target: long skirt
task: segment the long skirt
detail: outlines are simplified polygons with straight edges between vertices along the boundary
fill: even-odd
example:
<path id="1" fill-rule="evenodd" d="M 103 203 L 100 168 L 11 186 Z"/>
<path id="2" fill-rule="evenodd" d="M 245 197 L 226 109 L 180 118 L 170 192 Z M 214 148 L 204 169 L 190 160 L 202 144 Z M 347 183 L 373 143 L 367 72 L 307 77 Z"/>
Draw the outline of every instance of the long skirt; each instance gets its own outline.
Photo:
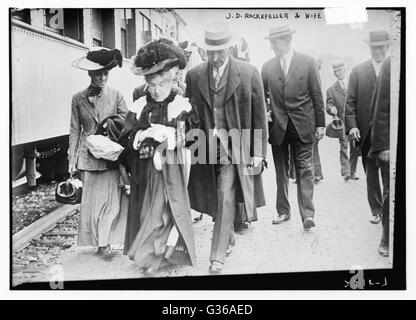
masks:
<path id="1" fill-rule="evenodd" d="M 158 171 L 152 167 L 148 176 L 148 182 L 143 201 L 142 209 L 140 213 L 141 225 L 138 233 L 130 247 L 128 253 L 130 259 L 134 260 L 140 268 L 151 268 L 155 270 L 165 265 L 173 263 L 176 264 L 190 264 L 188 251 L 184 242 L 181 236 L 183 230 L 176 224 L 173 216 L 171 207 L 168 200 L 168 195 L 163 175 L 163 171 Z M 173 234 L 178 234 L 177 241 L 171 244 L 175 249 L 175 253 L 171 258 L 165 255 L 167 247 Z M 190 219 L 190 213 L 184 208 L 183 214 L 189 215 L 180 220 L 187 221 L 191 230 L 192 224 Z"/>
<path id="2" fill-rule="evenodd" d="M 80 217 L 78 237 L 78 246 L 107 246 L 109 243 L 115 245 L 124 243 L 124 237 L 128 204 L 128 200 L 119 187 L 120 179 L 120 175 L 119 170 L 109 170 L 105 171 L 83 171 L 83 191 L 80 210 Z"/>

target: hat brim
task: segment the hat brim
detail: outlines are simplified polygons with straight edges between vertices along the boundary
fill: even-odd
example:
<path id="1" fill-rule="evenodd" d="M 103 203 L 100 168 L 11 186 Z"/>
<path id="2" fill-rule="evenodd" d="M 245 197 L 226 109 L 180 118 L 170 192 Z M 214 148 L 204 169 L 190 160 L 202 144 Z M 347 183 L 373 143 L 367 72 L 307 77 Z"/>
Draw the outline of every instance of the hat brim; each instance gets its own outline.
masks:
<path id="1" fill-rule="evenodd" d="M 372 42 L 368 39 L 364 39 L 364 40 L 368 45 L 373 46 L 379 46 L 387 44 L 391 43 L 390 42 L 389 38 L 388 40 L 387 40 Z"/>
<path id="2" fill-rule="evenodd" d="M 144 69 L 140 67 L 136 67 L 135 64 L 135 60 L 138 56 L 133 56 L 131 59 L 130 66 L 131 70 L 135 75 L 142 76 L 150 75 L 158 72 L 162 70 L 166 67 L 166 65 L 179 61 L 178 59 L 167 59 L 160 62 L 156 64 L 150 68 Z M 172 68 L 174 67 L 173 65 Z"/>
<path id="3" fill-rule="evenodd" d="M 72 66 L 79 69 L 89 71 L 94 71 L 104 69 L 107 67 L 105 66 L 103 66 L 97 63 L 91 61 L 86 58 L 86 56 L 75 60 L 71 63 Z"/>
<path id="4" fill-rule="evenodd" d="M 203 49 L 203 50 L 212 51 L 221 50 L 229 48 L 237 44 L 240 39 L 240 38 L 237 34 L 233 33 L 231 33 L 231 37 L 229 41 L 226 43 L 219 45 L 210 45 L 205 43 L 205 38 L 202 34 L 197 38 L 195 42 L 197 47 Z"/>
<path id="5" fill-rule="evenodd" d="M 345 68 L 345 64 L 344 66 L 334 67 L 336 68 L 332 67 L 333 72 L 334 71 L 340 70 Z"/>
<path id="6" fill-rule="evenodd" d="M 289 31 L 276 35 L 270 35 L 270 34 L 265 36 L 264 38 L 270 40 L 268 39 L 273 39 L 278 38 L 292 34 L 296 32 L 296 30 L 289 30 Z"/>

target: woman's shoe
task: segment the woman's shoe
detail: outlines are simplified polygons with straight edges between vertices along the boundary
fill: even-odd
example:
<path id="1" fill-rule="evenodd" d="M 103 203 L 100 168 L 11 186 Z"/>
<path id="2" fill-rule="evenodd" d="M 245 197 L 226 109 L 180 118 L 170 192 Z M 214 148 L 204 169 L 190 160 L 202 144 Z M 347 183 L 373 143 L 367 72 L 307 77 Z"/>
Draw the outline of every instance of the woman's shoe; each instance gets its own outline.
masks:
<path id="1" fill-rule="evenodd" d="M 103 259 L 108 260 L 106 259 L 111 259 L 113 256 L 111 246 L 109 243 L 107 246 L 103 248 L 103 252 L 102 253 Z"/>
<path id="2" fill-rule="evenodd" d="M 222 271 L 223 263 L 219 261 L 213 260 L 210 265 L 209 270 L 210 273 L 213 274 L 220 274 Z"/>
<path id="3" fill-rule="evenodd" d="M 95 255 L 101 256 L 103 253 L 103 251 L 105 247 L 98 247 L 97 251 L 96 251 Z"/>

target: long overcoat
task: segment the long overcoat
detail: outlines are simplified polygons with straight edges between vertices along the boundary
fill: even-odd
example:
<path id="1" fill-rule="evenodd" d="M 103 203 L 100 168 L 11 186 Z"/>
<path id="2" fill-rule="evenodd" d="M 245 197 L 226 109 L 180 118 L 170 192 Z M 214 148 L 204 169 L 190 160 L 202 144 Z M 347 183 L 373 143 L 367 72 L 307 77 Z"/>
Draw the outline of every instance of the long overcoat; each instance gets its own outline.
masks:
<path id="1" fill-rule="evenodd" d="M 228 129 L 234 129 L 241 133 L 243 129 L 249 129 L 251 139 L 241 139 L 240 149 L 241 153 L 250 152 L 250 156 L 266 157 L 267 139 L 267 127 L 265 102 L 261 78 L 256 68 L 249 64 L 235 59 L 229 56 L 229 76 L 226 91 L 224 108 Z M 191 99 L 199 117 L 200 127 L 206 136 L 198 138 L 198 143 L 202 141 L 207 147 L 212 136 L 212 131 L 215 127 L 209 89 L 209 62 L 205 62 L 188 71 L 186 77 L 186 96 Z M 217 209 L 217 194 L 215 165 L 209 162 L 209 158 L 215 148 L 208 148 L 206 155 L 206 163 L 192 164 L 188 189 L 192 208 L 200 212 L 206 213 L 214 217 Z M 255 220 L 254 209 L 265 205 L 263 186 L 260 172 L 251 175 L 247 167 L 248 163 L 246 158 L 237 164 L 238 174 L 238 189 L 237 200 L 244 203 L 249 222 Z M 233 143 L 231 147 L 233 155 L 238 148 Z M 259 135 L 254 135 L 254 129 L 259 129 Z"/>
<path id="2" fill-rule="evenodd" d="M 360 130 L 361 140 L 357 143 L 362 144 L 370 133 L 370 125 L 372 118 L 372 104 L 371 104 L 376 82 L 376 76 L 374 67 L 371 60 L 368 60 L 354 67 L 351 72 L 349 80 L 347 97 L 345 107 L 345 125 L 346 133 L 347 135 L 352 128 L 357 128 Z"/>

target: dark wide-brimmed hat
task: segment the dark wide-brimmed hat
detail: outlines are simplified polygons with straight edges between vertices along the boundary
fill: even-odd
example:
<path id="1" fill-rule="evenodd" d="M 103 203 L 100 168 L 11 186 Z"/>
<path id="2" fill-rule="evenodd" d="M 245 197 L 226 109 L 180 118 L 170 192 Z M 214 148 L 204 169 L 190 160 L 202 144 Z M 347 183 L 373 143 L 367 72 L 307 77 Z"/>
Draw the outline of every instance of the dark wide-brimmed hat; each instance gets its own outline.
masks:
<path id="1" fill-rule="evenodd" d="M 345 68 L 345 64 L 343 60 L 337 60 L 332 62 L 332 67 L 333 71 L 335 71 L 339 70 L 343 68 Z"/>
<path id="2" fill-rule="evenodd" d="M 186 66 L 186 59 L 182 49 L 175 45 L 173 41 L 164 38 L 148 43 L 137 52 L 137 55 L 133 56 L 130 61 L 131 65 L 131 71 L 137 75 L 149 75 L 154 74 L 163 70 L 168 70 L 174 67 L 178 67 L 180 69 L 184 69 Z"/>
<path id="3" fill-rule="evenodd" d="M 117 66 L 122 67 L 123 59 L 121 52 L 117 49 L 112 50 L 104 48 L 97 47 L 90 50 L 87 55 L 73 61 L 72 66 L 79 69 L 90 71 L 95 71 L 105 69 L 109 70 Z"/>
<path id="4" fill-rule="evenodd" d="M 375 31 L 371 31 L 369 34 L 369 38 L 364 40 L 367 43 L 371 46 L 379 46 L 387 44 L 390 42 L 390 38 L 388 32 L 384 30 L 377 30 Z"/>
<path id="5" fill-rule="evenodd" d="M 204 34 L 198 37 L 196 41 L 196 45 L 200 48 L 208 51 L 212 51 L 221 50 L 229 48 L 238 43 L 240 37 L 236 34 L 231 31 L 229 25 L 225 22 L 213 22 L 206 27 Z"/>
<path id="6" fill-rule="evenodd" d="M 331 122 L 327 125 L 325 133 L 326 135 L 327 136 L 331 138 L 341 138 L 343 137 L 345 133 L 343 132 L 345 131 L 343 122 L 339 117 L 335 116 L 334 116 Z"/>
<path id="7" fill-rule="evenodd" d="M 265 39 L 273 39 L 285 36 L 292 34 L 296 32 L 295 30 L 290 29 L 288 25 L 284 25 L 275 27 L 269 29 L 269 34 L 265 36 Z"/>

